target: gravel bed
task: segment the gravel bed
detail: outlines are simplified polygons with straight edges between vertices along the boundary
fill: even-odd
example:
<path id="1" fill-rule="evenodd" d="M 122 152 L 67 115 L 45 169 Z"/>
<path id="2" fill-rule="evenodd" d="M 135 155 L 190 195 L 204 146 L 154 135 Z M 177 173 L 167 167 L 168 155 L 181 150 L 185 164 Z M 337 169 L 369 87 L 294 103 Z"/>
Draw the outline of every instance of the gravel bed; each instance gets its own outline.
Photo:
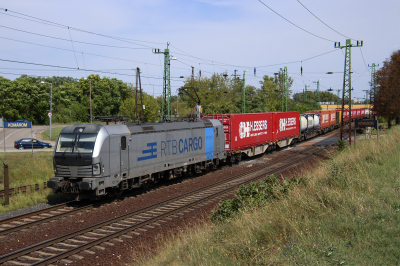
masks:
<path id="1" fill-rule="evenodd" d="M 286 156 L 287 152 L 274 152 L 270 154 L 255 157 L 254 159 L 245 161 L 238 165 L 231 167 L 225 166 L 219 169 L 197 177 L 182 179 L 176 179 L 175 184 L 166 186 L 161 186 L 146 192 L 145 191 L 139 192 L 134 196 L 128 197 L 122 200 L 104 204 L 97 203 L 93 210 L 80 213 L 27 229 L 22 232 L 16 232 L 4 237 L 0 238 L 2 245 L 0 245 L 0 256 L 35 244 L 58 236 L 73 232 L 99 222 L 158 203 L 193 190 L 197 189 L 247 171 L 258 166 L 262 163 L 268 164 L 270 160 Z M 131 254 L 135 251 L 145 251 L 152 255 L 157 250 L 158 242 L 160 238 L 166 237 L 172 233 L 176 234 L 188 227 L 201 223 L 207 222 L 206 217 L 210 215 L 210 211 L 215 205 L 206 206 L 193 212 L 187 214 L 182 218 L 166 223 L 139 236 L 129 240 L 125 240 L 121 244 L 113 242 L 116 245 L 92 256 L 85 255 L 84 259 L 77 261 L 77 265 L 110 265 L 111 263 L 115 265 L 117 261 L 125 262 L 132 261 Z M 44 208 L 47 204 L 41 204 L 5 214 L 10 217 L 26 212 Z M 115 256 L 119 256 L 118 260 Z"/>
<path id="2" fill-rule="evenodd" d="M 25 214 L 36 211 L 44 209 L 55 206 L 56 205 L 61 204 L 72 200 L 58 200 L 56 201 L 48 202 L 35 205 L 21 209 L 16 210 L 9 212 L 0 214 L 0 221 L 6 219 L 11 218 L 16 216 Z"/>
<path id="3" fill-rule="evenodd" d="M 155 228 L 147 231 L 131 238 L 122 238 L 124 242 L 111 242 L 115 246 L 109 246 L 104 250 L 92 255 L 84 255 L 84 258 L 68 265 L 75 266 L 108 265 L 137 265 L 139 261 L 151 257 L 157 253 L 163 242 L 185 232 L 185 231 L 195 227 L 202 227 L 211 223 L 208 217 L 213 209 L 218 205 L 218 202 L 214 202 L 190 212 L 179 218 L 174 219 Z M 317 156 L 310 161 L 299 166 L 294 169 L 283 172 L 281 176 L 289 179 L 295 176 L 301 176 L 308 171 L 316 167 L 321 161 L 321 157 Z M 238 166 L 238 168 L 246 168 L 245 164 Z M 60 266 L 67 264 L 59 263 Z"/>
<path id="4" fill-rule="evenodd" d="M 99 222 L 158 203 L 193 190 L 197 189 L 230 177 L 230 176 L 240 174 L 260 165 L 261 164 L 249 164 L 245 161 L 240 164 L 232 167 L 225 166 L 221 169 L 215 170 L 197 177 L 175 179 L 176 184 L 164 186 L 147 191 L 139 191 L 138 195 L 126 198 L 121 201 L 116 200 L 113 202 L 105 204 L 98 203 L 94 203 L 95 208 L 90 211 L 68 216 L 62 219 L 28 228 L 22 232 L 15 232 L 11 234 L 12 237 L 0 237 L 0 241 L 2 241 L 2 245 L 0 245 L 0 256 L 58 236 L 73 232 Z M 262 156 L 257 156 L 254 160 L 265 160 L 266 163 L 273 158 L 285 157 L 285 152 L 276 152 Z"/>

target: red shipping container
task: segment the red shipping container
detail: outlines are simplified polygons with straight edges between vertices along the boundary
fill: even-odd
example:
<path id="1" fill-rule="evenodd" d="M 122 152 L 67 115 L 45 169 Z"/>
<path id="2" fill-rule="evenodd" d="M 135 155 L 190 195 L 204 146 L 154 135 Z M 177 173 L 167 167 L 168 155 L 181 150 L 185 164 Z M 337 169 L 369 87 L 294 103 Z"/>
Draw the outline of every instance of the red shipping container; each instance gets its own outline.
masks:
<path id="1" fill-rule="evenodd" d="M 320 129 L 324 129 L 330 126 L 330 114 L 328 110 L 322 110 L 319 112 L 320 116 Z"/>
<path id="2" fill-rule="evenodd" d="M 273 141 L 273 124 L 272 113 L 249 113 L 245 114 L 236 114 L 214 115 L 207 115 L 203 117 L 205 118 L 222 120 L 224 125 L 228 125 L 229 132 L 225 133 L 226 142 L 225 145 L 225 150 L 229 151 L 233 151 L 269 143 Z"/>
<path id="3" fill-rule="evenodd" d="M 330 126 L 336 125 L 336 110 L 331 110 L 330 113 Z"/>
<path id="4" fill-rule="evenodd" d="M 273 133 L 273 140 L 277 141 L 280 140 L 287 139 L 293 137 L 298 136 L 300 131 L 299 114 L 299 112 L 275 112 L 277 113 L 273 113 L 273 126 L 274 124 Z"/>

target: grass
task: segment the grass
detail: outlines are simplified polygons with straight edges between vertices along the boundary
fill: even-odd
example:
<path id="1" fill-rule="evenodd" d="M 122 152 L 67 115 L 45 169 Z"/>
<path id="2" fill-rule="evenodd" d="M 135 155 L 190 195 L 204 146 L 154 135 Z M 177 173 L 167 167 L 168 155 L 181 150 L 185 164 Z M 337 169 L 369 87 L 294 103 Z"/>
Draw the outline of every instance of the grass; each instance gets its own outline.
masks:
<path id="1" fill-rule="evenodd" d="M 306 174 L 308 179 L 306 186 L 295 186 L 287 195 L 283 195 L 261 208 L 246 207 L 240 214 L 221 223 L 213 224 L 209 221 L 192 228 L 186 228 L 182 234 L 170 236 L 160 240 L 157 254 L 133 254 L 135 261 L 142 265 L 400 265 L 400 259 L 400 192 L 400 127 L 395 127 L 383 138 L 363 141 L 357 142 L 357 150 L 347 147 L 341 152 L 334 154 L 331 160 L 322 162 L 320 166 Z"/>
<path id="2" fill-rule="evenodd" d="M 51 139 L 50 136 L 50 130 L 47 130 L 41 133 L 41 138 L 44 140 L 56 141 L 61 131 L 65 126 L 61 126 L 63 127 L 52 127 L 51 133 L 52 133 Z"/>
<path id="3" fill-rule="evenodd" d="M 9 205 L 4 205 L 4 199 L 0 200 L 0 213 L 4 213 L 31 206 L 41 203 L 45 203 L 45 202 L 57 200 L 66 197 L 62 194 L 53 194 L 51 189 L 43 189 L 43 184 L 40 185 L 40 190 L 35 192 L 33 191 L 29 191 L 25 194 L 16 194 L 9 198 Z"/>
<path id="4" fill-rule="evenodd" d="M 29 184 L 39 183 L 40 187 L 43 188 L 43 182 L 48 180 L 53 174 L 52 156 L 52 152 L 44 152 L 34 151 L 33 157 L 31 153 L 7 153 L 5 158 L 2 156 L 1 160 L 8 165 L 10 187 L 14 187 Z M 13 195 L 10 199 L 10 206 L 0 206 L 0 213 L 6 212 L 21 208 L 26 207 L 58 198 L 60 195 L 52 195 L 50 189 L 41 190 L 40 192 L 34 193 L 28 193 L 25 195 Z M 2 168 L 0 171 L 0 189 L 4 189 L 4 172 Z"/>

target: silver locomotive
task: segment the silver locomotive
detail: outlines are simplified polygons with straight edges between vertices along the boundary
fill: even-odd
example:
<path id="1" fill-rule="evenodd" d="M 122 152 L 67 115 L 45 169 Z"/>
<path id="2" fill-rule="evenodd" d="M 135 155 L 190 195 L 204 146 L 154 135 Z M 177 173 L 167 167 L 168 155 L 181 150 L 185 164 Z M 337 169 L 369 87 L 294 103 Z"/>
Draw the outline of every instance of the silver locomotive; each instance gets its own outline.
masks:
<path id="1" fill-rule="evenodd" d="M 111 194 L 118 194 L 127 189 L 146 187 L 158 182 L 162 178 L 169 179 L 187 173 L 198 173 L 208 167 L 215 167 L 226 158 L 224 130 L 220 122 L 214 119 L 204 119 L 194 122 L 154 123 L 118 125 L 80 124 L 64 127 L 59 136 L 53 154 L 54 176 L 47 182 L 47 186 L 58 192 L 68 193 L 78 200 L 86 198 L 92 199 Z"/>

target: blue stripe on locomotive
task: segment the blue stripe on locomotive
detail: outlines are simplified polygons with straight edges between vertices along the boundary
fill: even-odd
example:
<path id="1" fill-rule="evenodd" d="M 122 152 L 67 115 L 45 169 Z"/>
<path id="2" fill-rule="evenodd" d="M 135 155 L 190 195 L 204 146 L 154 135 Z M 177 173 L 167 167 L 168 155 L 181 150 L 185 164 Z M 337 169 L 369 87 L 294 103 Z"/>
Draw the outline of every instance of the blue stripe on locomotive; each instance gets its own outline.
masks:
<path id="1" fill-rule="evenodd" d="M 204 131 L 195 129 L 170 132 L 164 132 L 139 135 L 133 136 L 134 141 L 136 161 L 142 166 L 155 163 L 166 162 L 170 160 L 177 160 L 180 158 L 184 158 L 187 156 L 204 156 L 205 160 L 209 160 L 214 159 L 215 150 L 214 141 L 214 127 L 210 128 L 204 128 Z"/>
<path id="2" fill-rule="evenodd" d="M 206 160 L 209 160 L 214 159 L 214 128 L 205 128 L 205 154 Z"/>

